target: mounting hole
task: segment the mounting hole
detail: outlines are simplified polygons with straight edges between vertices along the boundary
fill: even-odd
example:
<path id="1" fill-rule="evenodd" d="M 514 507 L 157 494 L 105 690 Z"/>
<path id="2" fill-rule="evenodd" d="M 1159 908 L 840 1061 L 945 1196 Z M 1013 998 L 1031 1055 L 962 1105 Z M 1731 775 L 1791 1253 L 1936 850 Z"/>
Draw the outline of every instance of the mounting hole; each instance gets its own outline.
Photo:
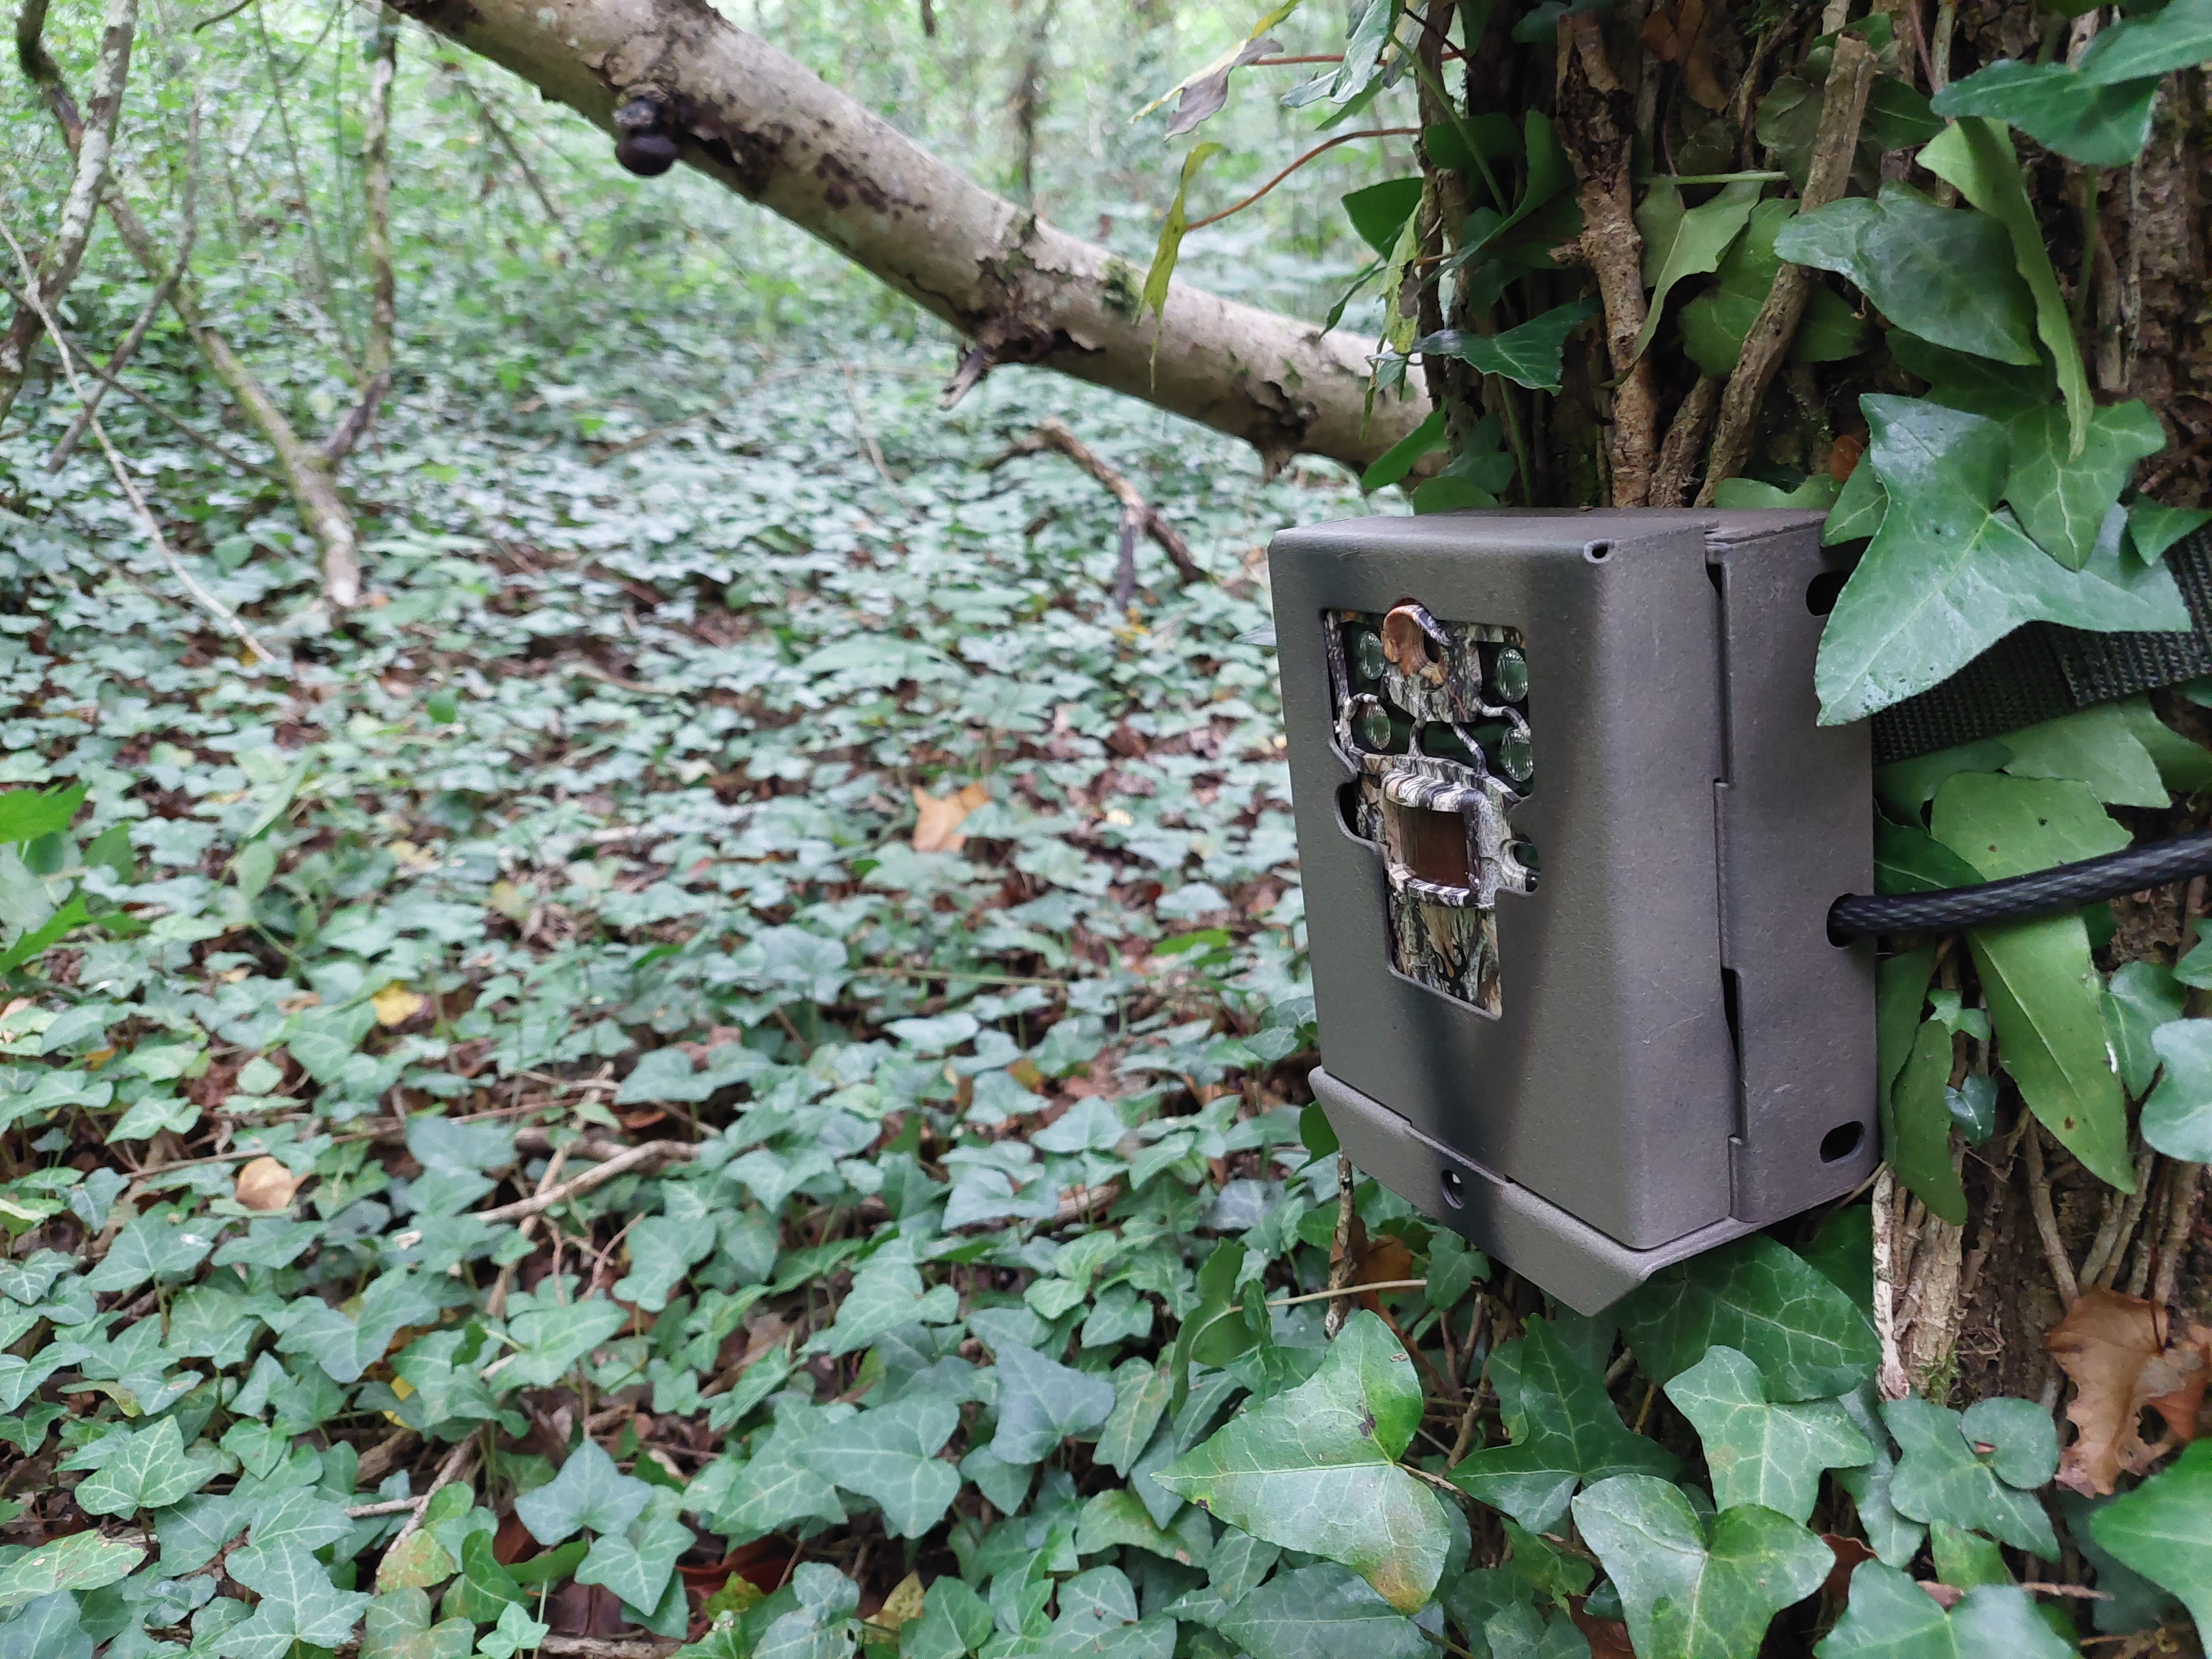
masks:
<path id="1" fill-rule="evenodd" d="M 1603 562 L 1609 558 L 1613 551 L 1613 544 L 1607 541 L 1598 541 L 1587 544 L 1583 555 L 1589 562 Z"/>
<path id="2" fill-rule="evenodd" d="M 1806 591 L 1806 603 L 1810 614 L 1826 616 L 1831 613 L 1848 578 L 1848 573 L 1841 571 L 1824 571 L 1812 578 Z"/>
<path id="3" fill-rule="evenodd" d="M 1354 839 L 1371 843 L 1371 838 L 1363 831 L 1361 822 L 1362 793 L 1360 782 L 1356 780 L 1342 786 L 1338 792 L 1339 815 L 1344 830 Z"/>
<path id="4" fill-rule="evenodd" d="M 1441 1172 L 1441 1189 L 1443 1200 L 1449 1208 L 1455 1210 L 1462 1208 L 1464 1204 L 1464 1186 L 1462 1178 L 1457 1170 L 1447 1168 Z"/>
<path id="5" fill-rule="evenodd" d="M 1847 1158 L 1858 1150 L 1864 1139 L 1865 1131 L 1863 1123 L 1854 1121 L 1838 1125 L 1825 1134 L 1820 1144 L 1820 1154 L 1823 1163 L 1834 1164 Z"/>

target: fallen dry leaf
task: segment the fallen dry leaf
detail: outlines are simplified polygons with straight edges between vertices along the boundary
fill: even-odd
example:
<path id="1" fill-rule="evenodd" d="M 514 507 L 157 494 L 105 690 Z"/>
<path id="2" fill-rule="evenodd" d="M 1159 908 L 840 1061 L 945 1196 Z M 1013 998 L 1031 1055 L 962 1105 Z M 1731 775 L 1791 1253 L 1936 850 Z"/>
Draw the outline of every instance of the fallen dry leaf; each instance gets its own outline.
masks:
<path id="1" fill-rule="evenodd" d="M 2081 1294 L 2044 1343 L 2076 1388 L 2067 1413 L 2077 1433 L 2064 1452 L 2057 1480 L 2084 1495 L 2110 1495 L 2122 1471 L 2142 1473 L 2166 1452 L 2197 1436 L 2197 1418 L 2212 1364 L 2212 1331 L 2197 1325 L 2175 1334 L 2165 1310 L 2151 1301 L 2095 1286 Z M 2139 1420 L 2146 1409 L 2156 1411 L 2167 1425 L 2168 1436 L 2155 1444 L 2144 1441 Z"/>
<path id="2" fill-rule="evenodd" d="M 1725 109 L 1729 99 L 1718 77 L 1708 25 L 1710 18 L 1706 0 L 1678 0 L 1678 3 L 1656 10 L 1644 26 L 1641 37 L 1647 47 L 1663 61 L 1680 63 L 1685 88 L 1697 103 L 1711 111 Z"/>
<path id="3" fill-rule="evenodd" d="M 422 1012 L 428 1005 L 427 998 L 394 980 L 374 994 L 369 1000 L 379 1025 L 395 1028 Z"/>
<path id="4" fill-rule="evenodd" d="M 260 1156 L 246 1163 L 239 1172 L 234 1194 L 237 1202 L 248 1209 L 264 1212 L 280 1211 L 289 1207 L 301 1182 L 273 1157 Z"/>
<path id="5" fill-rule="evenodd" d="M 919 814 L 911 840 L 915 851 L 957 853 L 963 847 L 965 838 L 958 830 L 968 816 L 988 799 L 988 791 L 980 782 L 970 782 L 954 794 L 939 799 L 916 787 L 911 793 Z"/>

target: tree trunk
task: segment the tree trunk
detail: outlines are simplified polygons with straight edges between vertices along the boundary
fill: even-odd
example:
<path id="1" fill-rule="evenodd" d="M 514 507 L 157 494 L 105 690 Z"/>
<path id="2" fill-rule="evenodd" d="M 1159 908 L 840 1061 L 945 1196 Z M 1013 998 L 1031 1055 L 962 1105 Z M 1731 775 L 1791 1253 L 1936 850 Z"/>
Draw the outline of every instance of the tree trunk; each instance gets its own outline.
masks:
<path id="1" fill-rule="evenodd" d="M 74 279 L 97 216 L 101 195 L 107 184 L 114 132 L 126 85 L 137 9 L 137 0 L 109 0 L 99 50 L 89 120 L 82 124 L 75 150 L 76 170 L 52 237 L 29 279 L 30 295 L 19 306 L 0 343 L 0 420 L 11 410 L 27 372 L 31 353 L 43 331 L 40 313 L 52 313 Z M 17 37 L 40 42 L 46 0 L 29 0 Z M 26 71 L 37 73 L 30 55 L 24 53 Z"/>
<path id="2" fill-rule="evenodd" d="M 975 341 L 962 386 L 997 363 L 1037 363 L 1130 394 L 1253 443 L 1271 468 L 1303 452 L 1362 468 L 1425 417 L 1425 404 L 1388 398 L 1366 411 L 1365 343 L 1175 283 L 1158 325 L 1139 317 L 1142 270 L 1023 211 L 959 173 L 780 52 L 694 0 L 402 0 L 398 9 L 516 73 L 611 132 L 615 108 L 639 93 L 664 103 L 684 161 L 815 235 Z"/>

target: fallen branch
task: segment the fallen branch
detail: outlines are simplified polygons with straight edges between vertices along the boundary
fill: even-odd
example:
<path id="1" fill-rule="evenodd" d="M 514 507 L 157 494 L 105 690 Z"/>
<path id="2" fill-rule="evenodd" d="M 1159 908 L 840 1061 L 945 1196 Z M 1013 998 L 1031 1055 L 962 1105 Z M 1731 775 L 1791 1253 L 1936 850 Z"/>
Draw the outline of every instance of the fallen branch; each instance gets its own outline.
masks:
<path id="1" fill-rule="evenodd" d="M 472 1212 L 477 1219 L 487 1224 L 520 1220 L 566 1201 L 628 1170 L 652 1162 L 686 1162 L 698 1156 L 699 1148 L 689 1143 L 658 1140 L 627 1148 L 582 1173 L 555 1187 L 509 1204 Z"/>
<path id="2" fill-rule="evenodd" d="M 1116 609 L 1126 609 L 1134 592 L 1134 543 L 1139 532 L 1164 550 L 1184 581 L 1194 582 L 1206 580 L 1182 538 L 1127 478 L 1108 465 L 1059 420 L 1048 417 L 1030 434 L 1014 441 L 1006 451 L 985 465 L 989 471 L 1018 457 L 1051 451 L 1065 455 L 1111 493 L 1119 503 L 1119 555 L 1112 600 Z"/>
<path id="3" fill-rule="evenodd" d="M 1723 394 L 1709 465 L 1695 504 L 1710 507 L 1718 483 L 1738 474 L 1747 459 L 1759 427 L 1759 413 L 1773 376 L 1793 342 L 1811 292 L 1812 274 L 1802 266 L 1784 263 L 1778 271 L 1769 294 L 1747 335 Z M 1838 38 L 1825 92 L 1816 141 L 1799 208 L 1801 216 L 1840 198 L 1846 187 L 1876 66 L 1874 52 L 1858 36 L 1845 34 Z"/>

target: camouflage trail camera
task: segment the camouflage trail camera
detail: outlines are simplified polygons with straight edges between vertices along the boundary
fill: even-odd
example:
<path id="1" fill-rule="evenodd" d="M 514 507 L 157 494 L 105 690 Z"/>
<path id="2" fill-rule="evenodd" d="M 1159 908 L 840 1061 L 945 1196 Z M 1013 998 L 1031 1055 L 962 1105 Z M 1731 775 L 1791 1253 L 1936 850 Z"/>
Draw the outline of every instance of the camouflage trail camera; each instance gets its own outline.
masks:
<path id="1" fill-rule="evenodd" d="M 1272 582 L 1321 1036 L 1315 1091 L 1353 1163 L 1582 1312 L 1595 1312 L 1660 1267 L 1850 1191 L 1875 1167 L 1872 946 L 1831 944 L 1825 915 L 1834 896 L 1872 885 L 1868 730 L 1816 726 L 1812 658 L 1840 573 L 1819 545 L 1819 516 L 1790 512 L 1620 511 L 1465 514 L 1358 520 L 1285 532 L 1271 545 Z"/>

